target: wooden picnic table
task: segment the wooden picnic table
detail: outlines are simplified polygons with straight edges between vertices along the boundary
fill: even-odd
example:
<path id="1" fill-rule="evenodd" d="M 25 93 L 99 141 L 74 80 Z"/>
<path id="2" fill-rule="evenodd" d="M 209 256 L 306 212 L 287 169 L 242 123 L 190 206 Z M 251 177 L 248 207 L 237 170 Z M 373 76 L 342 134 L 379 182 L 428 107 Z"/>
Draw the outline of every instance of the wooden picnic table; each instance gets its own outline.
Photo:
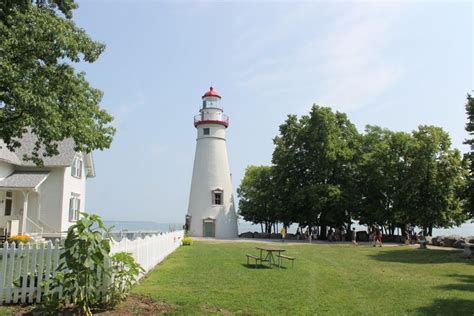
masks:
<path id="1" fill-rule="evenodd" d="M 274 248 L 266 247 L 256 247 L 256 249 L 260 250 L 260 260 L 269 262 L 269 265 L 273 265 L 272 264 L 276 265 L 277 263 L 275 260 L 273 253 L 278 253 L 278 257 L 282 252 L 286 251 L 283 249 Z M 263 258 L 263 254 L 264 250 L 266 253 L 265 258 Z"/>

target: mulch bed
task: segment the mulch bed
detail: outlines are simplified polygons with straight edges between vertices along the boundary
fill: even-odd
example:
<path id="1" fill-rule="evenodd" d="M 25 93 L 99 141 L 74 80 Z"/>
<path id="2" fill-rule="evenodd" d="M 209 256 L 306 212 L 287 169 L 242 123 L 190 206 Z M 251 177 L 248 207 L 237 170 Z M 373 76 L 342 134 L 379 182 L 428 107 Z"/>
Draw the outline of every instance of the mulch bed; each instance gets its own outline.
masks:
<path id="1" fill-rule="evenodd" d="M 101 309 L 93 310 L 93 315 L 112 315 L 129 316 L 144 315 L 142 316 L 150 315 L 154 315 L 174 312 L 174 307 L 163 302 L 157 302 L 146 296 L 134 294 L 130 294 L 125 301 L 114 308 L 108 309 Z M 18 306 L 12 311 L 12 315 L 19 316 L 35 316 L 44 315 L 43 311 L 35 310 L 35 306 Z M 59 311 L 54 315 L 67 316 L 80 315 L 68 309 Z"/>

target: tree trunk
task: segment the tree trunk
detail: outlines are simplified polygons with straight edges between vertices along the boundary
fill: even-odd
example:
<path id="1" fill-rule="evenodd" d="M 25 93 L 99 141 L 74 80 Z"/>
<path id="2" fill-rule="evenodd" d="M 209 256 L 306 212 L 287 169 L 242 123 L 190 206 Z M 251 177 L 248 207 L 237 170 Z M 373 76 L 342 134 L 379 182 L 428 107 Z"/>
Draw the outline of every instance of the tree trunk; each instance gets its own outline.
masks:
<path id="1" fill-rule="evenodd" d="M 327 228 L 326 224 L 321 224 L 320 235 L 320 239 L 322 240 L 326 240 L 327 238 L 327 231 L 326 233 Z"/>
<path id="2" fill-rule="evenodd" d="M 261 224 L 261 232 L 264 233 L 263 223 L 259 223 Z"/>

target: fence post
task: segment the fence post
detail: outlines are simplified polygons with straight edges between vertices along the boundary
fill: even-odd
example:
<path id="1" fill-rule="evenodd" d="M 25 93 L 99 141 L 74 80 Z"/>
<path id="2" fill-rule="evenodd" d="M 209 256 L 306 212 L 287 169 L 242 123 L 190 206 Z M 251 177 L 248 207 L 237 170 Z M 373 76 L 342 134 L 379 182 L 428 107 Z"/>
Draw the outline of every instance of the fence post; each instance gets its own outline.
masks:
<path id="1" fill-rule="evenodd" d="M 0 305 L 3 304 L 4 298 L 4 291 L 6 283 L 7 275 L 7 263 L 8 259 L 9 243 L 5 242 L 3 246 L 2 257 L 2 264 L 0 272 Z"/>
<path id="2" fill-rule="evenodd" d="M 43 280 L 44 271 L 44 260 L 45 244 L 43 241 L 40 245 L 39 250 L 39 254 L 38 258 L 39 262 L 38 275 L 37 283 L 36 302 L 39 303 L 41 302 L 41 294 L 42 288 L 41 284 Z"/>

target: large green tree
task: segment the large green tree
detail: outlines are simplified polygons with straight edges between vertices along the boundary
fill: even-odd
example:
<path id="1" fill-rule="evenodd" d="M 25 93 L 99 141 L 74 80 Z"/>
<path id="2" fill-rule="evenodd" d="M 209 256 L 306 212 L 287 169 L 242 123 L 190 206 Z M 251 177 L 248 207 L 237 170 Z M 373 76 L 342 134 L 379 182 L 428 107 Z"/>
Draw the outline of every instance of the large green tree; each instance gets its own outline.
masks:
<path id="1" fill-rule="evenodd" d="M 412 193 L 410 199 L 410 211 L 409 218 L 412 223 L 424 228 L 426 232 L 431 235 L 433 227 L 440 228 L 446 228 L 462 224 L 466 219 L 466 214 L 463 205 L 462 195 L 466 185 L 466 175 L 467 169 L 463 161 L 459 150 L 451 148 L 451 141 L 449 135 L 442 128 L 431 126 L 421 126 L 411 134 L 413 134 L 414 145 L 411 150 L 411 159 L 410 170 L 407 183 L 409 189 Z"/>
<path id="2" fill-rule="evenodd" d="M 72 19 L 72 12 L 77 6 L 73 0 L 5 0 L 0 2 L 0 138 L 4 141 L 9 149 L 13 150 L 19 146 L 18 138 L 28 130 L 37 135 L 36 147 L 32 153 L 25 158 L 40 163 L 43 155 L 58 155 L 56 142 L 73 137 L 77 151 L 89 152 L 95 149 L 109 148 L 115 129 L 108 124 L 113 120 L 111 116 L 99 106 L 103 93 L 90 85 L 82 72 L 76 72 L 72 65 L 79 62 L 95 62 L 104 49 L 104 45 L 91 39 L 84 30 L 76 26 Z"/>
<path id="3" fill-rule="evenodd" d="M 273 180 L 272 167 L 268 166 L 247 166 L 244 177 L 237 191 L 239 199 L 239 213 L 245 220 L 257 224 L 261 224 L 265 226 L 265 232 L 270 233 L 272 225 L 278 221 L 279 213 L 278 215 L 279 205 Z"/>
<path id="4" fill-rule="evenodd" d="M 468 185 L 466 193 L 466 200 L 465 207 L 471 218 L 474 218 L 474 98 L 468 94 L 467 97 L 466 109 L 466 113 L 468 117 L 468 121 L 465 128 L 469 135 L 469 138 L 465 140 L 464 144 L 470 145 L 470 150 L 465 156 L 466 163 L 469 165 Z"/>
<path id="5" fill-rule="evenodd" d="M 291 221 L 306 225 L 318 225 L 322 226 L 321 234 L 324 239 L 326 226 L 340 226 L 351 223 L 351 213 L 356 210 L 359 199 L 355 174 L 358 156 L 359 140 L 359 135 L 354 125 L 350 122 L 345 114 L 338 112 L 333 112 L 330 108 L 314 105 L 310 111 L 309 115 L 304 115 L 299 119 L 293 115 L 288 116 L 287 120 L 280 127 L 280 134 L 273 140 L 276 146 L 273 155 L 274 173 L 276 186 L 280 200 L 285 202 L 284 207 L 287 213 L 291 215 Z"/>
<path id="6" fill-rule="evenodd" d="M 361 207 L 359 213 L 355 215 L 362 223 L 371 226 L 375 224 L 382 225 L 388 228 L 392 235 L 397 227 L 404 229 L 409 220 L 407 212 L 411 191 L 408 187 L 407 179 L 411 161 L 409 154 L 413 141 L 410 134 L 402 132 L 395 132 L 375 126 L 366 126 L 366 132 L 363 137 L 362 154 L 362 158 L 359 167 L 359 174 L 360 188 L 362 192 Z"/>

